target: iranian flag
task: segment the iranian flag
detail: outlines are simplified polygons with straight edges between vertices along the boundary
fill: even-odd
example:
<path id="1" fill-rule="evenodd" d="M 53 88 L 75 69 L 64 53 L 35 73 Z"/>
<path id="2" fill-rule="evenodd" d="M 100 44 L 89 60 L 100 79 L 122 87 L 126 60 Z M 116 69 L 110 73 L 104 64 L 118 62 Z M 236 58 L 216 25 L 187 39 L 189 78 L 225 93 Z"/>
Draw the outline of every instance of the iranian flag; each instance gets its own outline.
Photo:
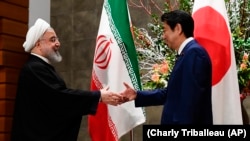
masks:
<path id="1" fill-rule="evenodd" d="M 239 89 L 238 82 L 236 64 L 235 59 L 234 50 L 230 28 L 226 9 L 224 0 L 195 0 L 193 8 L 193 16 L 195 24 L 194 36 L 197 41 L 204 47 L 205 47 L 209 54 L 212 62 L 212 102 L 213 118 L 214 124 L 242 124 L 242 119 Z"/>
<path id="2" fill-rule="evenodd" d="M 99 90 L 109 85 L 109 90 L 115 92 L 119 93 L 125 89 L 123 82 L 127 82 L 131 86 L 133 86 L 135 90 L 140 90 L 141 88 L 137 56 L 133 39 L 131 31 L 129 11 L 128 12 L 127 0 L 104 0 L 98 34 L 96 40 L 95 54 L 94 54 L 92 75 L 91 86 L 91 90 Z M 135 108 L 134 101 L 132 101 L 116 106 L 108 105 L 103 103 L 99 103 L 98 109 L 96 115 L 88 117 L 88 125 L 90 136 L 93 141 L 118 141 L 119 138 L 130 131 L 135 127 L 145 122 L 144 112 L 142 108 Z"/>

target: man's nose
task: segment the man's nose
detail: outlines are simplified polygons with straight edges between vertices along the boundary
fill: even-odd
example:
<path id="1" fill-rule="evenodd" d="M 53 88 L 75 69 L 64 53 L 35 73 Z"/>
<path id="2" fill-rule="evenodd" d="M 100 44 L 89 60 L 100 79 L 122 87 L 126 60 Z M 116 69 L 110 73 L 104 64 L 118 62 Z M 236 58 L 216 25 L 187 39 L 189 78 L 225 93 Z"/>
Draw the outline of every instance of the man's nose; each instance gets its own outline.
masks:
<path id="1" fill-rule="evenodd" d="M 56 40 L 56 46 L 59 47 L 60 47 L 60 41 L 58 40 Z"/>

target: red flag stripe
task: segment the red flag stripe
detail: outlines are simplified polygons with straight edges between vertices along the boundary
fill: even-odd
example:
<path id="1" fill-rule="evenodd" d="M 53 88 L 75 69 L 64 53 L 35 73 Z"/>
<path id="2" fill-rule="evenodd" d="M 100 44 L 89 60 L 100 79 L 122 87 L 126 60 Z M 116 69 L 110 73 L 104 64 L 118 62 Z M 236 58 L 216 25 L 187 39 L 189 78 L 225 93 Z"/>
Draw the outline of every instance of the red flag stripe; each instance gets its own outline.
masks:
<path id="1" fill-rule="evenodd" d="M 102 103 L 99 103 L 97 113 L 93 116 L 89 115 L 88 118 L 88 125 L 89 123 L 88 129 L 90 136 L 92 140 L 93 141 L 100 141 L 105 140 L 114 141 L 118 141 L 118 137 L 116 129 L 113 122 L 108 113 L 108 109 L 106 104 Z M 91 90 L 98 90 L 103 88 L 102 84 L 101 84 L 96 75 L 94 69 L 92 73 Z M 93 129 L 95 127 L 100 127 L 106 132 L 100 132 L 99 130 Z M 97 84 L 98 86 L 95 85 Z"/>

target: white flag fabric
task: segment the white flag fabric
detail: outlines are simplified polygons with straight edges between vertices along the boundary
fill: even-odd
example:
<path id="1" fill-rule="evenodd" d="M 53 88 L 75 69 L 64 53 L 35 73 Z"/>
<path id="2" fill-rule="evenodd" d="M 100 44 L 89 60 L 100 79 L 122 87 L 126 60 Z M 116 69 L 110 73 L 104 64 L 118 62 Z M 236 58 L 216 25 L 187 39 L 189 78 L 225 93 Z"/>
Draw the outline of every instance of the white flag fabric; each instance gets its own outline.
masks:
<path id="1" fill-rule="evenodd" d="M 236 65 L 235 59 L 234 50 L 230 28 L 226 9 L 224 0 L 195 0 L 192 14 L 194 19 L 195 25 L 194 38 L 204 47 L 205 47 L 209 54 L 212 62 L 212 100 L 213 120 L 214 124 L 242 124 L 242 119 L 240 99 Z"/>
<path id="2" fill-rule="evenodd" d="M 104 0 L 99 29 L 96 41 L 95 53 L 94 55 L 92 76 L 91 89 L 94 90 L 98 90 L 104 88 L 105 86 L 109 86 L 109 90 L 115 92 L 122 92 L 125 88 L 122 82 L 127 82 L 131 86 L 133 86 L 135 90 L 140 90 L 141 86 L 136 52 L 131 31 L 130 22 L 130 17 L 126 0 Z M 96 115 L 88 117 L 89 130 L 90 136 L 92 141 L 117 141 L 122 136 L 127 133 L 135 127 L 145 122 L 144 112 L 142 108 L 135 108 L 134 101 L 131 101 L 118 106 L 107 105 L 103 103 L 99 103 L 98 109 Z"/>

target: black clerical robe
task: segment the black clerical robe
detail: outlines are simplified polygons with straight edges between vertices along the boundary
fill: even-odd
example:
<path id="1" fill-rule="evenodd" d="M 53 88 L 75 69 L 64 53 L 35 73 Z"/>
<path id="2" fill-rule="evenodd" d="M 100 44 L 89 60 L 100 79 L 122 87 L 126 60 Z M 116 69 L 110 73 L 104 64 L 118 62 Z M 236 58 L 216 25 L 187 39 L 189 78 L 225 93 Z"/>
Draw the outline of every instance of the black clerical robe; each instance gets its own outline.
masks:
<path id="1" fill-rule="evenodd" d="M 76 141 L 81 121 L 83 115 L 95 114 L 98 104 L 100 97 L 100 91 L 87 91 L 72 89 L 67 88 L 65 83 L 55 71 L 56 70 L 52 66 L 41 59 L 37 56 L 31 55 L 27 62 L 24 66 L 20 73 L 16 98 L 15 108 L 14 112 L 11 139 L 11 141 Z"/>

